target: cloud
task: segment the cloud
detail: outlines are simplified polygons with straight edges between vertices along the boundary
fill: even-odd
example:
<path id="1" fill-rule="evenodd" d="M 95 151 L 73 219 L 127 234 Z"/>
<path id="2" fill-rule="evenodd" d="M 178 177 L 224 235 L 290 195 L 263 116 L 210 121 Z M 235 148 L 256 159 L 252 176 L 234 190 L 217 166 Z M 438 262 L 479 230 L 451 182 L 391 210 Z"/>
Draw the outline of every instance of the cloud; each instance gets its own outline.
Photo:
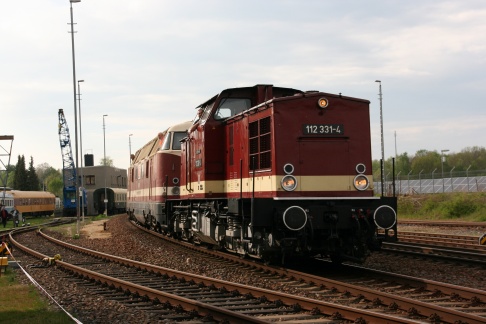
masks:
<path id="1" fill-rule="evenodd" d="M 338 2 L 313 0 L 302 2 L 295 0 L 246 1 L 242 2 L 216 0 L 116 2 L 112 0 L 83 1 L 73 4 L 76 71 L 76 79 L 86 80 L 81 84 L 83 147 L 93 151 L 96 163 L 103 154 L 102 114 L 108 114 L 106 130 L 107 153 L 118 167 L 128 167 L 128 135 L 132 134 L 132 151 L 141 146 L 169 125 L 193 118 L 195 107 L 226 88 L 267 83 L 306 90 L 318 90 L 371 100 L 370 113 L 374 157 L 379 158 L 380 144 L 379 106 L 377 78 L 382 81 L 386 153 L 394 153 L 394 132 L 397 132 L 398 151 L 405 150 L 411 154 L 422 148 L 459 150 L 469 146 L 485 146 L 483 133 L 486 74 L 486 6 L 483 1 L 426 1 L 416 2 L 347 0 Z M 15 135 L 13 155 L 33 156 L 36 164 L 46 162 L 57 168 L 63 167 L 57 130 L 57 110 L 63 108 L 74 139 L 74 106 L 69 2 L 28 0 L 23 2 L 5 2 L 0 13 L 0 33 L 3 49 L 0 53 L 0 108 L 8 114 L 3 119 L 2 133 Z"/>

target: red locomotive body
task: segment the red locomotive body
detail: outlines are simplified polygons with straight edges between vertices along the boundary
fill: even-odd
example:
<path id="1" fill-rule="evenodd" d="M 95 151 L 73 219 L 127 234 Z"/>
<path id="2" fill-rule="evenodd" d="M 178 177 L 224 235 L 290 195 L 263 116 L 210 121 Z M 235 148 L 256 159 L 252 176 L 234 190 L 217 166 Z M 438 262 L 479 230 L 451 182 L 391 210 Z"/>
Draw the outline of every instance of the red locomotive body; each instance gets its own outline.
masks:
<path id="1" fill-rule="evenodd" d="M 192 122 L 186 122 L 172 127 L 159 134 L 131 157 L 132 162 L 128 171 L 129 175 L 128 187 L 127 208 L 132 216 L 142 223 L 159 230 L 168 224 L 167 215 L 165 211 L 165 205 L 167 200 L 178 199 L 180 191 L 179 187 L 180 171 L 180 140 L 186 136 L 186 131 Z"/>
<path id="2" fill-rule="evenodd" d="M 215 245 L 237 253 L 270 259 L 281 259 L 285 256 L 300 255 L 308 256 L 319 254 L 337 260 L 363 261 L 372 249 L 378 249 L 383 240 L 396 240 L 396 197 L 373 197 L 371 146 L 369 119 L 369 101 L 314 91 L 304 92 L 295 89 L 274 87 L 270 85 L 259 85 L 252 87 L 227 89 L 198 107 L 203 111 L 200 119 L 183 140 L 181 145 L 180 196 L 168 199 L 165 205 L 167 226 L 160 227 L 171 235 L 201 243 Z"/>

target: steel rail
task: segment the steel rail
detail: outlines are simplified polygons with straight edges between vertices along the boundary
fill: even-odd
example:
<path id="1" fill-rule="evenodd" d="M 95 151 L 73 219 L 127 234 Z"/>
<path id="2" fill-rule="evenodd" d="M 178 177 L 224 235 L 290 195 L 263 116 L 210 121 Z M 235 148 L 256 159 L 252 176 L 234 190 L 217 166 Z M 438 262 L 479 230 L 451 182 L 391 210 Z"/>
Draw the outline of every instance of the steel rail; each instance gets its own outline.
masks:
<path id="1" fill-rule="evenodd" d="M 382 251 L 386 252 L 401 253 L 412 254 L 418 256 L 448 260 L 462 262 L 468 262 L 477 264 L 486 265 L 486 255 L 482 253 L 478 253 L 456 250 L 448 249 L 444 249 L 439 247 L 435 247 L 430 245 L 420 245 L 404 244 L 387 242 L 383 244 Z"/>
<path id="2" fill-rule="evenodd" d="M 486 223 L 484 222 L 477 222 L 455 221 L 435 221 L 415 220 L 399 220 L 397 225 L 413 225 L 434 226 L 443 226 L 464 227 L 486 227 Z"/>
<path id="3" fill-rule="evenodd" d="M 287 305 L 300 305 L 302 309 L 310 311 L 318 310 L 323 314 L 339 314 L 339 317 L 352 320 L 363 319 L 371 323 L 421 323 L 410 319 L 351 307 L 288 294 L 270 290 L 238 284 L 217 279 L 213 279 L 198 275 L 186 273 L 175 270 L 131 260 L 84 248 L 58 240 L 40 232 L 43 237 L 55 243 L 74 250 L 124 265 L 135 267 L 141 270 L 173 276 L 190 281 L 200 282 L 207 286 L 213 286 L 217 288 L 225 288 L 228 290 L 236 290 L 243 294 L 250 294 L 256 298 L 264 297 L 270 301 L 280 301 Z M 56 264 L 63 267 L 78 271 L 84 271 L 85 269 L 72 265 L 67 266 L 63 261 L 56 260 Z M 121 285 L 125 281 L 114 278 L 113 284 Z M 151 296 L 155 292 L 150 290 L 146 293 L 140 293 L 138 294 Z M 45 256 L 34 251 L 32 252 L 40 258 L 44 258 Z M 100 278 L 106 281 L 108 276 L 99 274 Z M 197 302 L 198 307 L 203 307 L 204 303 Z M 173 296 L 172 298 L 183 298 L 181 297 Z M 181 302 L 188 302 L 184 298 Z M 254 321 L 256 317 L 249 317 Z M 30 250 L 28 247 L 23 248 Z M 130 290 L 129 286 L 126 287 Z"/>
<path id="4" fill-rule="evenodd" d="M 59 260 L 55 260 L 57 266 L 81 276 L 91 279 L 116 288 L 120 288 L 124 290 L 128 290 L 132 293 L 151 298 L 151 299 L 166 300 L 173 304 L 181 305 L 185 310 L 195 310 L 202 315 L 210 315 L 215 319 L 221 321 L 229 321 L 232 323 L 268 323 L 268 321 L 263 321 L 257 318 L 238 313 L 222 308 L 212 306 L 208 304 L 202 303 L 175 295 L 170 294 L 147 287 L 142 286 L 126 281 L 105 275 Z M 41 259 L 49 257 L 40 253 L 21 244 L 12 238 L 12 243 L 25 252 Z M 89 255 L 95 256 L 94 253 Z M 109 255 L 104 254 L 105 257 Z"/>
<path id="5" fill-rule="evenodd" d="M 205 250 L 184 244 L 180 244 L 179 241 L 167 238 L 162 235 L 146 229 L 132 223 L 135 226 L 148 233 L 168 240 L 184 246 L 187 248 L 203 253 L 219 257 L 256 268 L 265 271 L 292 278 L 296 278 L 312 284 L 335 288 L 341 291 L 346 291 L 355 295 L 360 295 L 370 300 L 380 300 L 383 304 L 388 305 L 398 304 L 399 309 L 404 311 L 415 310 L 420 314 L 429 317 L 438 315 L 441 319 L 451 320 L 454 322 L 468 319 L 468 323 L 485 323 L 485 318 L 483 317 L 428 303 L 412 299 L 357 286 L 343 282 L 325 278 L 288 269 L 277 267 L 266 266 L 255 262 L 249 262 L 233 255 L 225 255 L 209 250 Z M 450 285 L 448 286 L 442 286 L 444 290 L 453 291 L 459 295 L 465 297 L 484 296 L 484 292 L 456 286 Z M 440 283 L 436 283 L 434 287 L 440 287 Z M 428 282 L 429 286 L 433 286 L 431 282 Z M 393 276 L 393 274 L 388 274 L 388 276 Z"/>

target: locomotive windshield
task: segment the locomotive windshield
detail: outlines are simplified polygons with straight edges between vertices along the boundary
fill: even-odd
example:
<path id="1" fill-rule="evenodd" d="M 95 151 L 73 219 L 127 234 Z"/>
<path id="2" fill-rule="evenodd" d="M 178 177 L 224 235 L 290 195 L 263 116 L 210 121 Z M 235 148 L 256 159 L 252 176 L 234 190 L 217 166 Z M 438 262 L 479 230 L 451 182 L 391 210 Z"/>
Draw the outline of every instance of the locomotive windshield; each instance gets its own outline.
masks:
<path id="1" fill-rule="evenodd" d="M 163 144 L 162 145 L 162 150 L 168 150 L 170 149 L 170 145 L 172 136 L 172 132 L 170 132 L 165 135 Z"/>
<path id="2" fill-rule="evenodd" d="M 181 142 L 180 142 L 183 138 L 187 136 L 187 132 L 170 132 L 165 136 L 164 141 L 162 146 L 162 150 L 171 150 L 170 145 L 172 141 L 172 151 L 173 150 L 181 150 Z"/>
<path id="3" fill-rule="evenodd" d="M 251 106 L 251 100 L 247 98 L 225 98 L 221 100 L 218 108 L 215 113 L 214 118 L 217 120 L 221 120 L 238 114 L 250 108 Z"/>
<path id="4" fill-rule="evenodd" d="M 172 147 L 173 150 L 181 150 L 181 140 L 187 136 L 187 133 L 185 132 L 174 132 L 174 136 Z"/>

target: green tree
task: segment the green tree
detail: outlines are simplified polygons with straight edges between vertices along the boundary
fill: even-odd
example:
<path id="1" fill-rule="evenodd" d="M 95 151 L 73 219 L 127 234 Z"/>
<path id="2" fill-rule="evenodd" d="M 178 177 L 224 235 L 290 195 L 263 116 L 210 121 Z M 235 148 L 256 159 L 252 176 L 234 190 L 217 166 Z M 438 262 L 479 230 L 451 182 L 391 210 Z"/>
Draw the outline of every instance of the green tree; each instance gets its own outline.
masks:
<path id="1" fill-rule="evenodd" d="M 441 155 L 436 151 L 419 150 L 411 159 L 411 167 L 415 173 L 419 173 L 423 170 L 424 173 L 432 173 L 435 169 L 436 172 L 441 170 Z"/>
<path id="2" fill-rule="evenodd" d="M 446 162 L 449 170 L 450 168 L 455 167 L 454 171 L 465 171 L 470 167 L 471 170 L 486 170 L 486 149 L 483 147 L 479 147 L 475 146 L 473 147 L 468 147 L 464 149 L 460 152 L 455 154 L 449 154 L 446 158 Z"/>
<path id="3" fill-rule="evenodd" d="M 400 177 L 402 177 L 410 172 L 411 168 L 411 162 L 407 152 L 397 156 L 395 162 L 395 175 L 400 174 Z M 380 160 L 373 160 L 372 162 L 373 174 L 376 182 L 381 180 L 381 171 L 380 169 L 381 165 Z M 391 173 L 393 169 L 393 158 L 391 157 L 385 161 L 385 176 L 388 175 L 388 179 L 391 179 L 392 174 Z"/>
<path id="4" fill-rule="evenodd" d="M 0 172 L 0 187 L 4 188 L 4 186 L 12 188 L 13 187 L 15 171 L 15 165 L 8 164 L 5 169 Z"/>
<path id="5" fill-rule="evenodd" d="M 60 172 L 56 171 L 55 173 L 50 173 L 45 180 L 45 183 L 48 191 L 52 193 L 58 197 L 63 198 L 63 187 L 64 185 L 62 176 Z"/>
<path id="6" fill-rule="evenodd" d="M 465 148 L 459 153 L 448 153 L 443 154 L 437 151 L 419 150 L 410 158 L 406 152 L 398 156 L 395 162 L 395 175 L 399 174 L 402 179 L 412 171 L 411 175 L 416 176 L 421 172 L 424 177 L 430 177 L 432 172 L 436 170 L 434 174 L 436 178 L 442 173 L 442 167 L 445 174 L 454 168 L 454 172 L 467 170 L 469 167 L 471 171 L 486 170 L 486 148 L 474 146 Z M 380 160 L 372 160 L 373 175 L 376 182 L 381 180 Z M 385 171 L 387 175 L 392 169 L 392 157 L 385 162 Z"/>
<path id="7" fill-rule="evenodd" d="M 21 157 L 19 154 L 17 164 L 16 164 L 13 183 L 13 189 L 20 190 L 28 190 L 28 184 L 27 171 L 25 165 L 25 159 L 23 155 Z"/>
<path id="8" fill-rule="evenodd" d="M 29 165 L 29 169 L 27 171 L 27 189 L 25 190 L 34 191 L 38 191 L 40 188 L 39 179 L 36 173 L 36 168 L 35 170 L 34 163 L 32 155 L 30 161 Z"/>
<path id="9" fill-rule="evenodd" d="M 62 173 L 58 170 L 55 169 L 48 164 L 47 163 L 43 163 L 43 164 L 38 165 L 36 169 L 37 177 L 38 175 L 40 185 L 43 190 L 46 190 L 51 191 L 46 188 L 48 188 L 47 179 L 52 175 L 57 175 L 62 181 Z"/>
<path id="10" fill-rule="evenodd" d="M 395 169 L 397 174 L 401 173 L 400 174 L 401 178 L 402 177 L 408 174 L 412 169 L 411 160 L 409 157 L 407 152 L 405 152 L 400 155 L 398 155 L 395 164 Z"/>
<path id="11" fill-rule="evenodd" d="M 99 162 L 99 165 L 105 166 L 109 166 L 113 167 L 114 166 L 113 164 L 113 160 L 109 157 L 108 156 L 105 158 L 101 158 Z"/>

